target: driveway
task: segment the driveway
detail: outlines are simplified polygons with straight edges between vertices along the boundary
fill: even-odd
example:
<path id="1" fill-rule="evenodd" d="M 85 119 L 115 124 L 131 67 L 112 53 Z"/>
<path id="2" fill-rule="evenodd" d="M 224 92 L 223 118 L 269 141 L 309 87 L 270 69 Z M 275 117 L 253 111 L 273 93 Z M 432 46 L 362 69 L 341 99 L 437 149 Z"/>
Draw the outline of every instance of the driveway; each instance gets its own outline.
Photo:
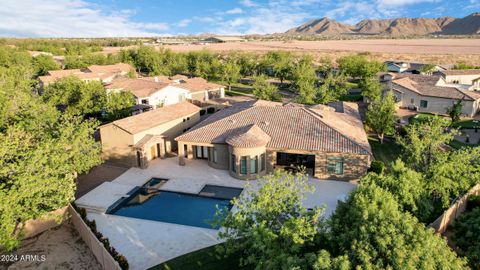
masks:
<path id="1" fill-rule="evenodd" d="M 89 219 L 95 219 L 99 231 L 108 237 L 113 247 L 126 256 L 132 269 L 145 269 L 176 257 L 222 242 L 217 237 L 217 230 L 125 217 L 105 214 L 106 209 L 120 198 L 128 196 L 128 192 L 137 186 L 141 186 L 151 178 L 156 177 L 170 179 L 160 188 L 165 190 L 192 193 L 197 193 L 207 184 L 235 187 L 244 187 L 247 182 L 230 177 L 227 171 L 210 168 L 204 160 L 187 160 L 185 166 L 179 166 L 177 158 L 162 159 L 151 161 L 148 169 L 131 168 L 111 182 L 105 182 L 76 201 L 77 205 L 87 209 Z M 316 206 L 326 206 L 325 215 L 329 216 L 335 210 L 338 200 L 342 200 L 355 188 L 354 184 L 346 182 L 311 179 L 308 180 L 315 188 L 315 192 L 306 194 L 304 205 L 309 208 Z"/>

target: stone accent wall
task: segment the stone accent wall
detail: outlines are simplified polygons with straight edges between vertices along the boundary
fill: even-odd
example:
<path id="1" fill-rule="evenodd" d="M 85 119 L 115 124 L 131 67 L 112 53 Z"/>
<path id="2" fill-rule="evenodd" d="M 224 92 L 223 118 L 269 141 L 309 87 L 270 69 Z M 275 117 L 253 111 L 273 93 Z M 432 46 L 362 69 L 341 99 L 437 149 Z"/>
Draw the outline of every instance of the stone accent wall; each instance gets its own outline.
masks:
<path id="1" fill-rule="evenodd" d="M 369 167 L 371 160 L 370 155 L 355 154 L 347 153 L 329 153 L 321 152 L 316 154 L 315 159 L 315 177 L 321 179 L 348 180 L 358 179 L 365 175 Z M 339 175 L 335 174 L 332 174 L 327 171 L 327 157 L 343 157 L 344 159 L 343 174 Z"/>

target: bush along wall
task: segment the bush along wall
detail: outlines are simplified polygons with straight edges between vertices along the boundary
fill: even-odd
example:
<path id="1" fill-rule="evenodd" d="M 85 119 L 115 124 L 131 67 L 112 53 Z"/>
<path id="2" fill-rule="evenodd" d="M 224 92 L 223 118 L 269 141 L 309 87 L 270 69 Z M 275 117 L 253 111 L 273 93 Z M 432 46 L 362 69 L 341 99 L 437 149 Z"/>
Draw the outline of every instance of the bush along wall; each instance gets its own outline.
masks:
<path id="1" fill-rule="evenodd" d="M 88 220 L 87 217 L 86 209 L 77 207 L 73 202 L 72 205 L 76 212 L 77 211 L 84 222 L 85 222 L 92 232 L 97 238 L 104 246 L 105 248 L 112 256 L 118 263 L 122 270 L 128 270 L 129 266 L 128 261 L 125 256 L 116 251 L 116 249 L 110 245 L 109 239 L 97 230 L 95 220 Z"/>

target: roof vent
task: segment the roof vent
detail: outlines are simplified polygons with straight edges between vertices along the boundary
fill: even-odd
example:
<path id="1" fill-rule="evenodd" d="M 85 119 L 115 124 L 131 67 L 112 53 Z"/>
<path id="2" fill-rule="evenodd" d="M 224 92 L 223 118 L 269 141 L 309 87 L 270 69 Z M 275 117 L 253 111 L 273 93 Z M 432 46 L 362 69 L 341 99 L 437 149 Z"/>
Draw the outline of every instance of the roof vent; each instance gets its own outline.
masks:
<path id="1" fill-rule="evenodd" d="M 230 123 L 234 123 L 237 121 L 233 119 L 229 119 L 228 122 Z"/>
<path id="2" fill-rule="evenodd" d="M 267 126 L 269 125 L 269 122 L 267 121 L 262 121 L 261 124 Z"/>

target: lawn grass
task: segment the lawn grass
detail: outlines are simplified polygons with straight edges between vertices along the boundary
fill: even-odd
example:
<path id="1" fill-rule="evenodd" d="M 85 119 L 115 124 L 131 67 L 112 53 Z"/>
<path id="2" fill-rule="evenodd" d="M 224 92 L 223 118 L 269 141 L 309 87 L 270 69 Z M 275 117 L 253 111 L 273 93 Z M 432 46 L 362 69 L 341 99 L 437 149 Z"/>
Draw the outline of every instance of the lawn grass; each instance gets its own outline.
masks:
<path id="1" fill-rule="evenodd" d="M 469 119 L 465 120 L 461 120 L 453 124 L 453 127 L 460 128 L 466 128 L 473 129 L 477 127 L 478 128 L 480 128 L 480 121 L 473 119 Z"/>
<path id="2" fill-rule="evenodd" d="M 413 124 L 416 123 L 422 123 L 437 116 L 439 115 L 437 115 L 429 113 L 419 113 L 415 115 L 410 117 L 409 119 L 409 123 Z M 444 116 L 439 116 L 441 117 L 443 117 Z"/>
<path id="3" fill-rule="evenodd" d="M 403 148 L 399 145 L 393 140 L 384 140 L 383 144 L 382 145 L 378 139 L 379 138 L 370 137 L 368 138 L 370 145 L 371 145 L 373 154 L 376 160 L 380 160 L 384 162 L 386 166 L 387 165 L 394 161 L 400 156 L 402 149 Z"/>
<path id="4" fill-rule="evenodd" d="M 232 269 L 230 270 L 241 269 L 246 270 L 252 268 L 243 268 L 239 267 L 239 256 L 233 255 L 226 258 L 223 258 L 216 252 L 215 247 L 217 246 L 211 246 L 173 259 L 166 262 L 150 268 L 148 269 L 153 270 L 215 270 Z"/>
<path id="5" fill-rule="evenodd" d="M 363 98 L 362 94 L 360 93 L 356 93 L 354 94 L 346 94 L 340 97 L 340 101 L 353 102 L 361 101 Z"/>

